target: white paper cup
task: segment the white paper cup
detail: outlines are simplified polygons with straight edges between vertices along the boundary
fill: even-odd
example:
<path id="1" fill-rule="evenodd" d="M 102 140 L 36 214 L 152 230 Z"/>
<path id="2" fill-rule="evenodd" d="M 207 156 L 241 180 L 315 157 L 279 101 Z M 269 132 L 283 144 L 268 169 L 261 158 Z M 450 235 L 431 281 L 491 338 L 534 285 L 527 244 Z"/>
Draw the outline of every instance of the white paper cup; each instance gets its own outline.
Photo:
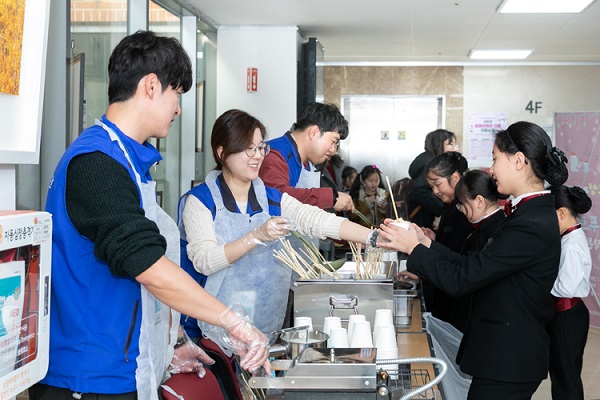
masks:
<path id="1" fill-rule="evenodd" d="M 383 325 L 393 325 L 394 322 L 393 317 L 393 311 L 390 309 L 377 309 L 375 315 L 373 327 L 373 340 L 376 345 L 377 341 L 377 330 L 378 326 Z"/>
<path id="2" fill-rule="evenodd" d="M 393 350 L 383 350 L 377 349 L 377 358 L 376 356 L 377 363 L 377 367 L 386 370 L 390 375 L 392 379 L 397 379 L 398 371 L 398 363 L 382 364 L 379 362 L 382 360 L 398 360 L 398 352 L 397 348 Z"/>
<path id="3" fill-rule="evenodd" d="M 401 221 L 403 222 L 393 222 L 390 224 L 395 225 L 404 228 L 404 229 L 409 230 L 410 228 L 410 222 L 406 221 Z"/>
<path id="4" fill-rule="evenodd" d="M 366 316 L 361 314 L 353 314 L 349 316 L 348 329 L 347 327 L 349 339 L 350 337 L 351 339 L 353 328 L 353 326 L 356 321 L 366 321 Z"/>
<path id="5" fill-rule="evenodd" d="M 294 327 L 307 326 L 308 326 L 308 331 L 313 331 L 312 318 L 310 317 L 295 317 L 294 320 Z"/>
<path id="6" fill-rule="evenodd" d="M 376 345 L 378 352 L 381 351 L 395 350 L 397 355 L 397 349 L 396 332 L 395 327 L 392 322 L 392 324 L 380 325 L 377 329 L 377 334 Z"/>
<path id="7" fill-rule="evenodd" d="M 328 340 L 328 348 L 348 348 L 348 336 L 346 328 L 332 328 L 330 331 L 330 336 Z"/>
<path id="8" fill-rule="evenodd" d="M 400 260 L 399 263 L 398 271 L 406 271 L 407 267 L 407 260 Z"/>
<path id="9" fill-rule="evenodd" d="M 330 330 L 333 328 L 341 328 L 341 321 L 340 317 L 325 317 L 324 319 L 323 328 L 323 332 L 327 334 L 330 334 Z"/>
<path id="10" fill-rule="evenodd" d="M 373 348 L 373 342 L 371 332 L 370 321 L 356 321 L 353 326 L 353 330 L 352 335 L 350 339 L 350 348 Z"/>

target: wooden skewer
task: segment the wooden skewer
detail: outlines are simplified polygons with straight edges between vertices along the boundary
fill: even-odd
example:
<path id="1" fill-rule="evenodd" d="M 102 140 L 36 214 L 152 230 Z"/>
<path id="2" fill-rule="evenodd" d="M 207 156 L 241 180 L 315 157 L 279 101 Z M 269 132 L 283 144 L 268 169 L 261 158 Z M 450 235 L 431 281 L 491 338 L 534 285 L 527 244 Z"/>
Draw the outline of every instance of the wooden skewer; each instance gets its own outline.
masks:
<path id="1" fill-rule="evenodd" d="M 389 178 L 386 174 L 386 179 L 390 195 L 390 197 L 395 215 L 397 220 L 399 219 L 395 202 L 393 195 L 392 188 L 390 184 Z"/>
<path id="2" fill-rule="evenodd" d="M 395 200 L 393 194 L 392 187 L 390 183 L 389 178 L 387 175 L 386 178 L 388 188 L 390 195 L 390 199 L 392 203 L 393 208 L 396 219 L 397 220 L 399 220 L 399 218 L 396 206 Z"/>

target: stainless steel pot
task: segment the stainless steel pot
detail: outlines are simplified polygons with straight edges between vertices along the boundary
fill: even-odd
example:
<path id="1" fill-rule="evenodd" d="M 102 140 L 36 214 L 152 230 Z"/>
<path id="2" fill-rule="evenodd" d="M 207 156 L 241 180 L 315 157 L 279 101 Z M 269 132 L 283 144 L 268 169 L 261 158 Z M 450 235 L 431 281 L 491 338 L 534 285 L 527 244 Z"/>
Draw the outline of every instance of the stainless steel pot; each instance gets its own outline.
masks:
<path id="1" fill-rule="evenodd" d="M 314 331 L 300 330 L 298 331 L 292 331 L 283 333 L 280 337 L 282 344 L 286 347 L 289 358 L 294 359 L 306 348 L 326 348 L 329 335 L 320 331 Z"/>

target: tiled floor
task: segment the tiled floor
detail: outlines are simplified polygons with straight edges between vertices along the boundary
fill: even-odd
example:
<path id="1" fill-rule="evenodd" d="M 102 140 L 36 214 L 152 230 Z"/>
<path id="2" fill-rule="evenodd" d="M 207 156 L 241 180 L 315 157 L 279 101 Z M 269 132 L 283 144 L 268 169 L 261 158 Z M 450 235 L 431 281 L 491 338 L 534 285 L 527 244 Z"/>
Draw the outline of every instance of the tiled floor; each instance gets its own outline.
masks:
<path id="1" fill-rule="evenodd" d="M 584 356 L 584 364 L 582 374 L 582 378 L 584 386 L 584 400 L 595 400 L 600 399 L 600 329 L 596 328 L 590 328 Z M 550 380 L 547 379 L 543 381 L 538 390 L 533 396 L 533 400 L 547 400 L 551 399 Z"/>

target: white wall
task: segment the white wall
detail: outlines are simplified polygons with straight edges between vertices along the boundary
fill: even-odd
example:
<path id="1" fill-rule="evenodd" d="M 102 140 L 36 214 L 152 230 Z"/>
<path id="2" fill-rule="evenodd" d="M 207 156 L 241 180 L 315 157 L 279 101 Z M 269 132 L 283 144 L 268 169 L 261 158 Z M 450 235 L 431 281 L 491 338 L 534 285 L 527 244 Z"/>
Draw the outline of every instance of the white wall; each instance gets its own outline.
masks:
<path id="1" fill-rule="evenodd" d="M 546 129 L 552 136 L 554 112 L 595 111 L 600 110 L 600 66 L 488 66 L 474 67 L 464 66 L 464 114 L 463 122 L 464 142 L 462 148 L 467 151 L 469 115 L 485 113 L 507 113 L 508 125 L 523 120 L 535 123 Z M 534 108 L 531 112 L 525 108 L 530 102 Z M 539 107 L 535 110 L 536 102 Z"/>
<path id="2" fill-rule="evenodd" d="M 16 198 L 16 180 L 15 165 L 8 165 L 0 164 L 0 188 L 2 188 L 0 191 L 0 210 L 15 210 Z"/>
<path id="3" fill-rule="evenodd" d="M 298 29 L 294 26 L 225 26 L 218 29 L 217 78 L 217 116 L 232 108 L 244 110 L 257 118 L 266 126 L 269 138 L 277 137 L 285 133 L 296 119 L 297 63 Z M 246 74 L 247 68 L 258 68 L 258 92 L 246 92 Z"/>

